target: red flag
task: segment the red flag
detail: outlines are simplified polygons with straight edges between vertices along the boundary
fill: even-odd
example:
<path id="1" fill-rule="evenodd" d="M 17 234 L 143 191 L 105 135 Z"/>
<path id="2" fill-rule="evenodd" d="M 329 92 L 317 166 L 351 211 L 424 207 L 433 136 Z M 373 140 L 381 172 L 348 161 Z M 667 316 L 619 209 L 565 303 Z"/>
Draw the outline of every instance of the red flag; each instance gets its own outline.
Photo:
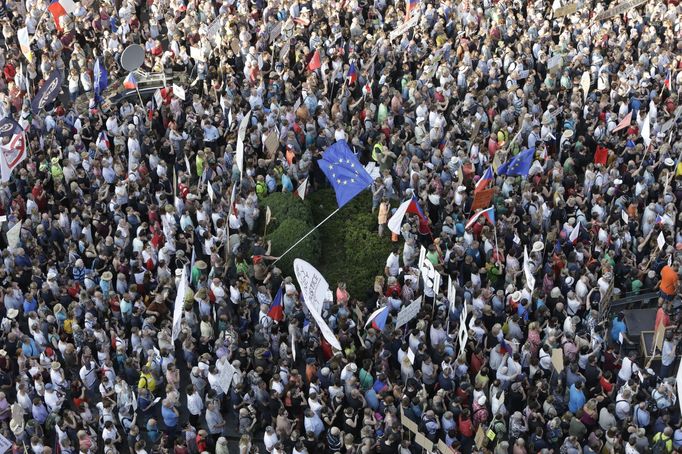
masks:
<path id="1" fill-rule="evenodd" d="M 602 145 L 598 145 L 595 152 L 594 157 L 594 163 L 599 164 L 606 165 L 607 161 L 608 153 L 608 149 Z"/>
<path id="2" fill-rule="evenodd" d="M 311 59 L 308 64 L 308 69 L 311 71 L 315 71 L 315 70 L 320 68 L 321 66 L 320 55 L 318 50 L 315 50 L 315 51 Z"/>
<path id="3" fill-rule="evenodd" d="M 626 115 L 612 131 L 612 133 L 614 133 L 620 130 L 630 127 L 631 123 L 632 115 L 632 111 Z"/>

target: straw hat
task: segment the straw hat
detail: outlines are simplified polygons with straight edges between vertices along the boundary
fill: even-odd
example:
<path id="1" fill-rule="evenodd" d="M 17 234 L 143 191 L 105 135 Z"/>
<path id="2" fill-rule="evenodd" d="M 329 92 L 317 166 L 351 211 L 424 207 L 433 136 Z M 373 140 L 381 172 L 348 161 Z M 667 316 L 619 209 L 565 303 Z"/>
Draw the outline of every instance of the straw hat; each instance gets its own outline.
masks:
<path id="1" fill-rule="evenodd" d="M 14 319 L 18 316 L 19 312 L 17 309 L 11 308 L 13 309 L 9 309 L 7 313 L 7 317 L 10 319 Z"/>
<path id="2" fill-rule="evenodd" d="M 533 252 L 539 252 L 543 250 L 544 248 L 544 243 L 541 241 L 537 241 L 533 244 L 532 251 Z"/>
<path id="3" fill-rule="evenodd" d="M 198 269 L 203 270 L 207 268 L 207 266 L 206 262 L 202 260 L 198 260 L 197 262 L 196 260 L 195 267 Z"/>
<path id="4" fill-rule="evenodd" d="M 101 279 L 103 280 L 110 281 L 113 279 L 113 275 L 110 271 L 106 271 L 102 274 Z"/>
<path id="5" fill-rule="evenodd" d="M 61 364 L 57 361 L 53 361 L 51 364 L 51 369 L 56 371 L 60 369 L 61 368 Z"/>

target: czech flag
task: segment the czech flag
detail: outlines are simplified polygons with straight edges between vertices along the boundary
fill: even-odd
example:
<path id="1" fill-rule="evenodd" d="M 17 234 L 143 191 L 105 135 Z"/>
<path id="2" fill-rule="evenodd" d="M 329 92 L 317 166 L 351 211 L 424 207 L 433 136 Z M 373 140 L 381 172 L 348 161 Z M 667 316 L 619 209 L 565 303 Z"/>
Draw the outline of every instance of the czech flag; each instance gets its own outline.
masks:
<path id="1" fill-rule="evenodd" d="M 376 310 L 369 316 L 367 321 L 365 324 L 365 328 L 371 324 L 371 327 L 377 330 L 382 331 L 384 329 L 389 311 L 389 307 L 385 306 Z"/>
<path id="2" fill-rule="evenodd" d="M 110 149 L 110 143 L 108 138 L 104 131 L 100 132 L 96 141 L 96 145 L 98 149 L 105 151 Z"/>
<path id="3" fill-rule="evenodd" d="M 281 321 L 284 319 L 284 315 L 282 303 L 282 288 L 280 287 L 273 301 L 270 306 L 269 310 L 267 314 L 268 317 L 275 321 Z"/>
<path id="4" fill-rule="evenodd" d="M 489 167 L 484 173 L 481 178 L 477 183 L 474 189 L 474 194 L 486 189 L 489 184 L 493 181 L 493 174 L 492 167 Z"/>
<path id="5" fill-rule="evenodd" d="M 670 92 L 671 88 L 671 73 L 669 69 L 664 80 L 664 85 Z"/>
<path id="6" fill-rule="evenodd" d="M 418 203 L 417 199 L 414 196 L 403 203 L 398 207 L 393 215 L 389 220 L 387 225 L 392 232 L 399 235 L 404 217 L 406 213 L 416 214 L 420 219 L 422 221 L 427 222 L 427 217 Z"/>
<path id="7" fill-rule="evenodd" d="M 315 51 L 311 59 L 308 64 L 308 69 L 311 71 L 315 71 L 315 70 L 320 68 L 321 66 L 321 62 L 320 57 L 319 50 L 315 50 Z"/>
<path id="8" fill-rule="evenodd" d="M 412 11 L 416 8 L 419 2 L 419 0 L 406 0 L 406 20 L 410 18 L 411 16 Z"/>
<path id="9" fill-rule="evenodd" d="M 124 81 L 123 86 L 127 89 L 136 89 L 138 85 L 138 83 L 133 73 L 129 73 L 129 74 Z"/>
<path id="10" fill-rule="evenodd" d="M 358 77 L 357 71 L 355 66 L 353 62 L 351 62 L 347 77 L 349 84 L 353 84 L 357 81 Z"/>
<path id="11" fill-rule="evenodd" d="M 466 229 L 470 228 L 480 217 L 484 218 L 494 226 L 495 225 L 495 221 L 494 206 L 484 210 L 479 211 L 472 216 L 469 220 L 465 226 Z"/>
<path id="12" fill-rule="evenodd" d="M 52 15 L 58 30 L 62 30 L 60 22 L 61 17 L 72 13 L 78 10 L 78 5 L 71 0 L 53 0 L 48 7 L 48 10 Z"/>

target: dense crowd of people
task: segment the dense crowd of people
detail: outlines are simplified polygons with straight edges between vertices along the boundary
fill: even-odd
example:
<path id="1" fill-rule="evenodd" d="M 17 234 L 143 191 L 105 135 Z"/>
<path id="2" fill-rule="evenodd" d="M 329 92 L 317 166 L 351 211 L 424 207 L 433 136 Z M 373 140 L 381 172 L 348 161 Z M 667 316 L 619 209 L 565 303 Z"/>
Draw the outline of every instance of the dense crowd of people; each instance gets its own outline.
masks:
<path id="1" fill-rule="evenodd" d="M 607 1 L 579 2 L 574 12 L 556 17 L 567 2 L 377 0 L 80 1 L 72 14 L 56 15 L 46 1 L 6 1 L 1 5 L 0 117 L 14 119 L 24 130 L 29 155 L 0 186 L 2 266 L 0 270 L 0 435 L 14 453 L 290 453 L 419 454 L 430 442 L 439 452 L 544 453 L 669 453 L 682 450 L 682 428 L 675 377 L 677 373 L 681 178 L 678 87 L 682 86 L 682 24 L 676 0 L 643 2 L 612 17 L 594 18 L 615 5 Z M 294 192 L 307 177 L 310 192 L 329 185 L 317 161 L 326 148 L 345 139 L 362 164 L 374 162 L 379 172 L 370 188 L 378 235 L 396 245 L 366 294 L 351 294 L 341 282 L 321 312 L 343 349 L 332 349 L 308 314 L 295 276 L 284 275 L 263 232 L 263 200 L 275 192 Z M 609 303 L 621 296 L 658 291 L 656 326 L 664 336 L 656 363 L 641 355 L 638 339 L 629 337 L 623 314 L 609 312 Z M 124 49 L 135 42 L 145 47 L 144 73 L 165 73 L 169 82 L 155 98 L 130 92 L 119 102 L 104 102 L 128 75 L 119 62 Z M 63 94 L 35 114 L 30 101 L 56 68 L 63 76 Z M 493 187 L 494 226 L 483 216 L 467 227 L 475 197 L 486 187 Z M 425 215 L 408 214 L 392 237 L 387 224 L 398 204 L 414 197 Z M 502 164 L 533 148 L 531 169 L 519 176 L 499 171 Z M 441 277 L 439 288 L 431 289 L 419 275 L 420 248 Z M 396 329 L 397 313 L 421 297 L 420 314 Z M 174 340 L 172 322 L 178 288 L 183 289 L 180 336 Z M 110 90 L 95 96 L 97 62 L 107 71 Z M 366 325 L 367 316 L 385 305 L 390 313 L 381 327 Z M 268 310 L 281 288 L 284 319 L 273 320 Z M 238 128 L 246 114 L 243 165 L 237 156 Z M 30 50 L 20 48 L 19 29 L 28 28 Z M 460 315 L 464 312 L 468 341 L 459 344 Z M 448 278 L 457 296 L 448 302 Z"/>

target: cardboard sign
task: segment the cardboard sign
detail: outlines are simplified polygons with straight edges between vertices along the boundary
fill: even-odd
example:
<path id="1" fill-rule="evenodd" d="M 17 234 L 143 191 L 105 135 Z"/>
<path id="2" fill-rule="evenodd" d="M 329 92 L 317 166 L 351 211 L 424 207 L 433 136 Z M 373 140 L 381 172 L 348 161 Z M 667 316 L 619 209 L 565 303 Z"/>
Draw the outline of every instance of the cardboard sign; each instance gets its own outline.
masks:
<path id="1" fill-rule="evenodd" d="M 571 3 L 559 8 L 554 10 L 554 18 L 556 19 L 564 17 L 568 15 L 574 14 L 577 11 L 578 3 Z"/>
<path id="2" fill-rule="evenodd" d="M 472 204 L 471 210 L 474 211 L 478 209 L 491 207 L 490 206 L 495 192 L 495 188 L 488 188 L 490 189 L 485 189 L 478 192 L 474 195 L 474 200 Z"/>
<path id="3" fill-rule="evenodd" d="M 407 417 L 406 417 L 404 413 L 404 409 L 401 404 L 400 411 L 401 409 L 401 422 L 403 426 L 415 434 L 419 432 L 418 427 L 418 425 L 413 421 Z"/>
<path id="4" fill-rule="evenodd" d="M 485 432 L 482 425 L 480 425 L 478 429 L 474 439 L 475 443 L 476 446 L 480 449 L 484 447 L 486 442 L 486 437 Z"/>
<path id="5" fill-rule="evenodd" d="M 1 435 L 0 436 L 0 454 L 2 454 L 6 452 L 12 448 L 13 444 L 11 441 L 10 441 L 5 437 Z"/>
<path id="6" fill-rule="evenodd" d="M 276 130 L 274 130 L 269 133 L 265 139 L 264 144 L 266 149 L 270 155 L 270 157 L 274 157 L 280 143 L 279 140 L 279 136 Z"/>
<path id="7" fill-rule="evenodd" d="M 433 449 L 433 442 L 428 439 L 424 434 L 417 432 L 415 435 L 415 441 L 418 445 L 427 450 L 427 452 L 431 452 Z"/>
<path id="8" fill-rule="evenodd" d="M 173 94 L 179 98 L 184 101 L 186 98 L 186 94 L 184 88 L 176 84 L 172 85 Z"/>
<path id="9" fill-rule="evenodd" d="M 551 362 L 557 373 L 561 373 L 563 371 L 564 367 L 563 350 L 560 348 L 556 349 L 552 349 Z"/>
<path id="10" fill-rule="evenodd" d="M 201 49 L 197 47 L 190 47 L 190 57 L 196 61 L 204 61 L 204 55 Z"/>
<path id="11" fill-rule="evenodd" d="M 443 441 L 438 439 L 437 448 L 441 454 L 452 454 L 454 451 Z"/>

